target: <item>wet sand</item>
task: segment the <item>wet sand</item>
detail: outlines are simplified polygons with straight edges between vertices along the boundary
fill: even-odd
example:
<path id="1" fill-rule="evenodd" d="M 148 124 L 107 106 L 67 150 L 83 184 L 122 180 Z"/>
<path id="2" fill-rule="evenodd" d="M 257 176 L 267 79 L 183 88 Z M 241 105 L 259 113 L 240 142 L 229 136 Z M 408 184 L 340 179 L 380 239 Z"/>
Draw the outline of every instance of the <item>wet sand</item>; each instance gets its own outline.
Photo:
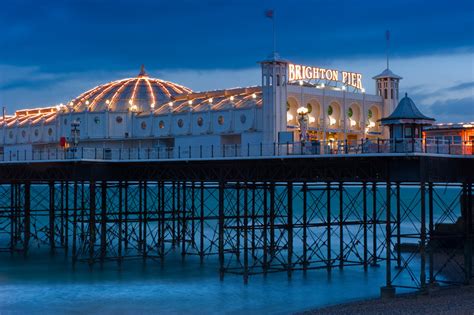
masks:
<path id="1" fill-rule="evenodd" d="M 402 295 L 389 299 L 384 299 L 380 298 L 332 306 L 301 313 L 306 315 L 315 314 L 470 314 L 474 314 L 474 286 L 469 286 L 445 288 L 441 288 L 433 291 L 428 294 L 410 294 Z"/>

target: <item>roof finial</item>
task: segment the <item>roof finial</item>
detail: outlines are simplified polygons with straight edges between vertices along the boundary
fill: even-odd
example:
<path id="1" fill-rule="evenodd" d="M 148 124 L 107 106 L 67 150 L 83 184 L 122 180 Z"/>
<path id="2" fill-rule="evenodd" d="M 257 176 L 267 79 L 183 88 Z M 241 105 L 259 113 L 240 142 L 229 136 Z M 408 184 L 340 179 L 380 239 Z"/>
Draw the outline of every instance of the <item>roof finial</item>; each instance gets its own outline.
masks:
<path id="1" fill-rule="evenodd" d="M 141 67 L 140 72 L 138 76 L 139 77 L 141 77 L 148 76 L 148 75 L 145 70 L 144 64 L 142 64 Z"/>

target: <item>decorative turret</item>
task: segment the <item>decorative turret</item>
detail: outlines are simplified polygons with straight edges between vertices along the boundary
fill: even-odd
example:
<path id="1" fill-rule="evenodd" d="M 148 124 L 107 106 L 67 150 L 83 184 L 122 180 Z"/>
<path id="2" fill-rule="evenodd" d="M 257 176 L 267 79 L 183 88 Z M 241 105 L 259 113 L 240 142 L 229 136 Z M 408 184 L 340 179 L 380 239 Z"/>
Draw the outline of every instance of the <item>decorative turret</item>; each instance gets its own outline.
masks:
<path id="1" fill-rule="evenodd" d="M 263 104 L 263 128 L 264 132 L 263 137 L 263 142 L 268 143 L 279 142 L 279 132 L 286 131 L 287 123 L 287 109 L 286 111 L 287 93 L 286 87 L 287 79 L 287 68 L 288 62 L 280 58 L 277 54 L 272 54 L 267 60 L 260 62 L 262 71 L 262 90 L 264 103 Z"/>
<path id="2" fill-rule="evenodd" d="M 389 49 L 390 33 L 388 30 L 386 33 L 386 69 L 381 73 L 373 77 L 376 82 L 375 90 L 377 94 L 382 97 L 384 103 L 382 117 L 387 117 L 392 114 L 395 108 L 398 103 L 399 97 L 399 81 L 403 78 L 395 74 L 390 70 L 389 63 Z M 389 131 L 385 130 L 384 135 L 385 139 L 388 135 L 388 132 Z"/>
<path id="3" fill-rule="evenodd" d="M 416 106 L 412 99 L 407 96 L 405 92 L 405 97 L 401 100 L 396 108 L 391 115 L 380 120 L 382 125 L 389 126 L 390 130 L 390 138 L 393 139 L 422 138 L 422 130 L 423 126 L 431 125 L 436 120 L 422 114 Z"/>

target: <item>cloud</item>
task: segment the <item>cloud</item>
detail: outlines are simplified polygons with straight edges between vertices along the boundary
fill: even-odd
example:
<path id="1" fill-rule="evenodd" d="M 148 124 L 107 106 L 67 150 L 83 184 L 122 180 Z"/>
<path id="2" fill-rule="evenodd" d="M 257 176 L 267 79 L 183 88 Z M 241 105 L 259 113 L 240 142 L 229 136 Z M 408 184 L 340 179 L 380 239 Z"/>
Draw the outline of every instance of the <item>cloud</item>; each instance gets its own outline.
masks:
<path id="1" fill-rule="evenodd" d="M 458 91 L 467 89 L 471 89 L 471 92 L 474 92 L 473 88 L 474 90 L 474 81 L 469 81 L 471 82 L 465 82 L 452 86 L 447 89 L 450 91 Z"/>
<path id="2" fill-rule="evenodd" d="M 385 55 L 384 31 L 388 28 L 392 30 L 391 55 L 397 57 L 409 57 L 435 54 L 474 53 L 474 5 L 472 0 L 458 0 L 455 5 L 448 5 L 440 1 L 431 1 L 428 6 L 425 0 L 371 1 L 362 1 L 343 0 L 339 1 L 305 0 L 294 1 L 216 0 L 135 1 L 109 0 L 96 1 L 88 0 L 59 1 L 55 0 L 16 0 L 3 2 L 0 15 L 0 60 L 5 63 L 25 66 L 40 65 L 43 70 L 53 72 L 72 71 L 76 72 L 100 69 L 107 71 L 115 71 L 144 63 L 154 68 L 171 69 L 237 69 L 251 67 L 255 61 L 265 57 L 272 50 L 272 22 L 263 16 L 264 9 L 274 6 L 278 50 L 284 57 L 303 61 L 313 59 L 372 58 Z"/>
<path id="3" fill-rule="evenodd" d="M 465 97 L 467 98 L 451 99 L 436 102 L 426 108 L 429 112 L 432 115 L 436 118 L 438 122 L 469 122 L 474 121 L 474 97 Z"/>

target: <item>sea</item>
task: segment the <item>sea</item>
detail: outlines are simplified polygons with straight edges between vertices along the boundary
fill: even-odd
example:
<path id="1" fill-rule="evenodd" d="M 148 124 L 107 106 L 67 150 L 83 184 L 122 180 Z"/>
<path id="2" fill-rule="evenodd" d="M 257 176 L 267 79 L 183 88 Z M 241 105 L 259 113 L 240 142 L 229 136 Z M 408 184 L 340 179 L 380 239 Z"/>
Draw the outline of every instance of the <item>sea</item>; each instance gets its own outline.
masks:
<path id="1" fill-rule="evenodd" d="M 220 314 L 291 314 L 331 305 L 364 299 L 380 297 L 380 287 L 385 286 L 385 266 L 383 261 L 377 266 L 369 266 L 366 270 L 361 266 L 317 270 L 295 271 L 289 279 L 286 272 L 250 276 L 248 283 L 244 283 L 242 276 L 238 275 L 226 274 L 222 281 L 219 277 L 219 268 L 217 257 L 209 256 L 202 265 L 197 257 L 187 257 L 184 261 L 178 250 L 166 256 L 164 264 L 151 260 L 144 261 L 140 259 L 125 261 L 120 265 L 113 261 L 91 267 L 85 263 L 78 263 L 73 266 L 69 257 L 59 253 L 51 256 L 47 250 L 35 249 L 26 257 L 0 252 L 0 314 Z M 448 203 L 458 197 L 459 189 L 447 188 L 436 191 L 440 199 Z M 414 273 L 419 272 L 419 258 L 415 257 L 411 262 Z M 445 215 L 440 206 L 436 206 L 436 221 Z M 410 281 L 410 274 L 402 274 L 399 279 Z M 413 190 L 407 198 L 406 206 L 413 197 Z M 412 224 L 407 222 L 405 227 L 410 230 Z M 453 211 L 460 212 L 454 205 Z M 407 289 L 399 292 L 411 291 Z"/>

